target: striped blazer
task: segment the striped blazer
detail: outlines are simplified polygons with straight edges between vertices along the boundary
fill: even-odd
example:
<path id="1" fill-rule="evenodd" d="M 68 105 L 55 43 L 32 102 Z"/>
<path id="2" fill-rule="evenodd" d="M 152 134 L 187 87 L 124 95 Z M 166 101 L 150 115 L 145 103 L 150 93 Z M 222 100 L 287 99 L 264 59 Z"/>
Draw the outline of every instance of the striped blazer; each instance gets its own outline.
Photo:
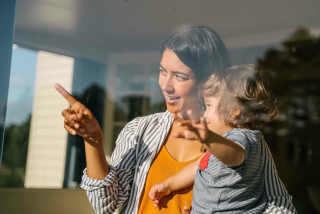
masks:
<path id="1" fill-rule="evenodd" d="M 113 213 L 118 207 L 122 206 L 121 210 L 121 214 L 130 214 L 137 213 L 141 194 L 143 190 L 149 169 L 155 155 L 159 152 L 164 141 L 171 128 L 173 122 L 173 118 L 171 113 L 167 111 L 166 112 L 158 113 L 143 117 L 136 118 L 127 124 L 123 129 L 118 137 L 109 165 L 109 173 L 104 180 L 98 180 L 87 177 L 85 168 L 80 187 L 86 190 L 88 198 L 96 213 Z M 276 171 L 269 148 L 264 143 L 263 153 L 264 161 L 265 191 L 268 202 L 266 213 L 282 213 L 286 208 L 296 213 L 291 203 L 288 208 L 287 204 L 283 204 L 282 197 L 276 196 L 283 193 L 280 189 L 284 187 Z M 269 177 L 271 175 L 276 177 Z M 289 200 L 291 201 L 291 195 Z"/>
<path id="2" fill-rule="evenodd" d="M 122 205 L 122 209 L 121 213 L 126 214 L 130 214 L 137 213 L 141 194 L 144 187 L 146 178 L 152 161 L 156 154 L 160 151 L 162 144 L 170 130 L 173 120 L 172 114 L 166 110 L 166 112 L 158 113 L 143 117 L 136 118 L 127 124 L 123 129 L 118 137 L 109 165 L 109 173 L 104 180 L 96 180 L 88 177 L 85 169 L 80 187 L 86 190 L 90 202 L 96 213 L 113 213 L 116 209 Z"/>

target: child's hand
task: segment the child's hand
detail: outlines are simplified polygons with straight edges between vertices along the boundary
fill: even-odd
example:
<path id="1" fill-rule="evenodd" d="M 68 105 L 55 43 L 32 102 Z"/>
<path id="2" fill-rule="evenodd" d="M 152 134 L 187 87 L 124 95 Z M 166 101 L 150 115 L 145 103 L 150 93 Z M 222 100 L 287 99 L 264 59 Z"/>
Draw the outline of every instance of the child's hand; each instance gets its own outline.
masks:
<path id="1" fill-rule="evenodd" d="M 188 117 L 192 119 L 190 120 L 182 120 L 178 119 L 176 115 L 172 116 L 178 121 L 178 125 L 183 127 L 186 129 L 182 132 L 179 132 L 173 133 L 173 136 L 179 138 L 184 138 L 190 140 L 198 140 L 202 142 L 203 143 L 207 140 L 209 135 L 209 131 L 205 118 L 201 117 L 200 118 L 195 118 L 191 110 L 188 110 L 187 113 Z"/>
<path id="2" fill-rule="evenodd" d="M 153 185 L 149 193 L 149 197 L 153 202 L 156 209 L 159 205 L 160 201 L 162 197 L 168 195 L 172 192 L 170 186 L 168 185 L 164 182 L 163 182 L 161 183 L 160 183 Z"/>

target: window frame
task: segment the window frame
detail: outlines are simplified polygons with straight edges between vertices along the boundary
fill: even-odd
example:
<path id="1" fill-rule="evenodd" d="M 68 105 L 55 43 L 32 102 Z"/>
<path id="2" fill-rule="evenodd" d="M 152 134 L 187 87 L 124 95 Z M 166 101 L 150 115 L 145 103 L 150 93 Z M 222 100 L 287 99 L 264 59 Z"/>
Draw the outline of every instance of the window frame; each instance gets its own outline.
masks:
<path id="1" fill-rule="evenodd" d="M 0 29 L 1 27 L 0 36 L 0 63 L 3 69 L 1 70 L 0 75 L 0 108 L 1 112 L 0 113 L 0 172 L 1 170 L 2 156 L 4 143 L 4 139 L 5 125 L 6 114 L 8 94 L 10 77 L 11 66 L 12 50 L 14 30 L 15 17 L 16 7 L 16 0 L 4 0 L 1 5 L 0 10 Z"/>

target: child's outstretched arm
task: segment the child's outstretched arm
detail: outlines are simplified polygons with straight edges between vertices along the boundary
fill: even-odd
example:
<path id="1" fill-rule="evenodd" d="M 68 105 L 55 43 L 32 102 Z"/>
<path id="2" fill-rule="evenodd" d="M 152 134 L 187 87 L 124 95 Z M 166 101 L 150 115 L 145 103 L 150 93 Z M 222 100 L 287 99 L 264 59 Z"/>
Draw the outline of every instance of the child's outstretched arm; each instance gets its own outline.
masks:
<path id="1" fill-rule="evenodd" d="M 243 148 L 237 143 L 214 132 L 209 130 L 206 121 L 202 116 L 200 119 L 193 119 L 192 111 L 188 111 L 187 113 L 191 120 L 181 120 L 178 124 L 186 129 L 183 133 L 174 133 L 174 137 L 183 138 L 193 140 L 198 139 L 202 143 L 206 149 L 223 163 L 228 166 L 239 166 L 244 162 L 245 158 L 245 152 Z"/>
<path id="2" fill-rule="evenodd" d="M 160 201 L 163 196 L 168 195 L 173 191 L 181 189 L 188 186 L 192 185 L 194 181 L 194 177 L 196 173 L 199 162 L 201 158 L 198 159 L 198 160 L 191 163 L 186 166 L 181 170 L 177 173 L 171 176 L 164 181 L 160 183 L 153 185 L 149 193 L 149 197 L 153 202 L 155 207 L 158 207 Z"/>

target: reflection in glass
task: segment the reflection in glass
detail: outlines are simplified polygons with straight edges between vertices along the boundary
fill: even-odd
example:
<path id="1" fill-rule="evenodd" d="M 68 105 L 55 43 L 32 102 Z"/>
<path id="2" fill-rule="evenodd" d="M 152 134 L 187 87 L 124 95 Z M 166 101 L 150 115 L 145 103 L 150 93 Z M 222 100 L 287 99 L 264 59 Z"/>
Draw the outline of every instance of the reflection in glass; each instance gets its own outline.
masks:
<path id="1" fill-rule="evenodd" d="M 320 129 L 320 122 L 319 118 L 320 112 L 320 50 L 320 37 L 312 36 L 308 30 L 304 28 L 298 28 L 283 42 L 281 47 L 267 50 L 264 56 L 258 60 L 258 65 L 270 79 L 270 86 L 278 97 L 280 105 L 281 114 L 285 116 L 286 120 L 279 120 L 270 126 L 273 130 L 268 133 L 266 137 L 274 140 L 270 147 L 274 154 L 287 154 L 285 155 L 274 155 L 278 170 L 280 175 L 285 181 L 289 191 L 294 196 L 293 201 L 296 205 L 298 211 L 300 210 L 305 213 L 314 212 L 311 203 L 310 197 L 314 197 L 309 190 L 315 191 L 319 191 L 320 170 L 316 170 L 319 166 L 320 162 L 320 158 L 318 154 L 320 150 L 319 138 L 318 133 Z M 283 135 L 277 135 L 279 127 L 289 130 Z"/>
<path id="2" fill-rule="evenodd" d="M 125 121 L 129 121 L 135 118 L 136 117 L 141 116 L 143 110 L 146 106 L 145 105 L 146 100 L 144 96 L 138 95 L 126 95 L 128 96 L 117 97 L 115 101 L 115 121 L 119 121 L 121 122 Z"/>
<path id="3" fill-rule="evenodd" d="M 159 82 L 158 84 L 159 70 L 159 63 L 155 64 L 149 64 L 148 67 L 148 74 L 147 72 L 148 78 L 148 90 L 153 91 L 160 91 Z"/>
<path id="4" fill-rule="evenodd" d="M 159 5 L 163 10 L 159 11 L 150 5 L 139 9 L 140 4 L 135 7 L 142 16 L 134 16 L 140 20 L 139 25 L 132 25 L 125 13 L 130 10 L 117 11 L 113 7 L 111 13 L 105 13 L 105 8 L 89 3 L 70 5 L 62 3 L 46 4 L 41 1 L 18 1 L 16 40 L 30 47 L 45 48 L 50 51 L 64 53 L 68 56 L 40 51 L 16 49 L 30 53 L 33 57 L 18 56 L 14 50 L 13 57 L 4 147 L 3 163 L 0 176 L 0 186 L 22 186 L 36 188 L 76 188 L 79 183 L 85 163 L 82 138 L 68 135 L 64 129 L 60 114 L 68 105 L 53 89 L 52 85 L 56 82 L 60 83 L 93 111 L 104 131 L 106 150 L 111 153 L 117 136 L 125 124 L 135 117 L 163 111 L 163 98 L 158 85 L 159 64 L 160 56 L 141 53 L 141 49 L 157 53 L 161 38 L 167 36 L 169 32 L 183 26 L 194 24 L 184 18 L 172 19 L 169 14 L 179 15 L 176 10 L 180 5 Z M 279 13 L 280 9 L 262 2 L 257 9 L 254 4 L 238 3 L 240 7 L 247 8 L 249 13 L 243 13 L 243 9 L 239 7 L 239 13 L 235 11 L 222 19 L 205 17 L 207 13 L 203 13 L 203 24 L 220 29 L 228 47 L 232 64 L 255 63 L 270 76 L 271 86 L 281 105 L 281 116 L 276 122 L 266 125 L 263 130 L 274 156 L 280 175 L 291 194 L 300 213 L 312 213 L 314 209 L 306 188 L 319 186 L 320 175 L 317 169 L 320 162 L 320 151 L 317 133 L 320 128 L 320 116 L 319 37 L 313 35 L 306 29 L 298 29 L 283 42 L 279 43 L 283 32 L 289 32 L 298 19 L 300 23 L 314 23 L 317 31 L 318 10 L 310 2 L 296 6 L 297 11 L 287 9 L 288 13 Z M 171 21 L 160 26 L 156 18 L 146 23 L 146 15 L 159 12 Z M 74 27 L 60 29 L 62 19 L 67 19 L 72 16 L 77 18 L 65 21 Z M 275 16 L 270 17 L 270 11 L 263 9 L 262 4 L 274 9 Z M 56 19 L 43 12 L 40 8 L 46 8 L 48 12 L 57 14 Z M 116 55 L 127 55 L 114 62 L 108 59 Z M 219 13 L 211 13 L 215 8 L 207 7 L 209 13 L 219 17 Z M 59 10 L 69 14 L 71 16 L 59 16 Z M 118 4 L 126 7 L 132 3 L 123 2 Z M 89 13 L 82 11 L 88 5 Z M 253 11 L 258 11 L 259 17 L 255 17 Z M 119 13 L 125 22 L 118 20 Z M 196 13 L 190 18 L 196 20 Z M 240 18 L 246 18 L 241 25 Z M 29 82 L 28 88 L 23 84 Z M 192 6 L 192 12 L 197 7 Z M 104 15 L 99 15 L 100 9 Z M 16 71 L 14 66 L 20 66 Z M 15 72 L 20 72 L 17 78 Z M 304 14 L 309 15 L 301 19 Z M 38 80 L 34 82 L 36 74 Z"/>
<path id="5" fill-rule="evenodd" d="M 35 74 L 36 68 L 37 52 L 32 50 L 25 49 L 16 45 L 13 45 L 10 80 L 6 118 L 4 144 L 2 162 L 0 177 L 0 187 L 23 187 L 25 174 L 29 134 L 33 97 Z"/>
<path id="6" fill-rule="evenodd" d="M 146 70 L 144 64 L 120 64 L 117 69 L 116 86 L 116 90 L 129 91 L 135 91 L 144 90 L 145 78 Z"/>

